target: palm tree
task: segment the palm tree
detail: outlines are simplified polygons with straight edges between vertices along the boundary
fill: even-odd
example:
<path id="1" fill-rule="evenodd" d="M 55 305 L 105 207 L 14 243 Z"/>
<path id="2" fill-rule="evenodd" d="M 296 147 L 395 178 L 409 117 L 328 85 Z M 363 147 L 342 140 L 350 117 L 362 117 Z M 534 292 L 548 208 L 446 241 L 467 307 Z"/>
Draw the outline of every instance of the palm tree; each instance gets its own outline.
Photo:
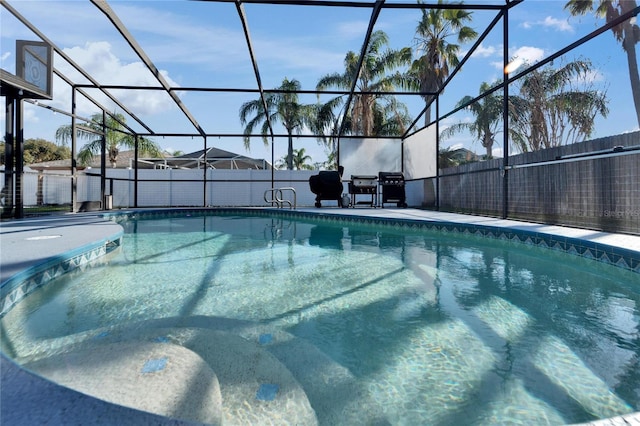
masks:
<path id="1" fill-rule="evenodd" d="M 425 94 L 436 92 L 441 88 L 444 81 L 450 74 L 450 69 L 456 67 L 459 63 L 458 55 L 460 50 L 460 44 L 449 43 L 448 39 L 455 37 L 457 43 L 464 43 L 474 40 L 477 36 L 477 31 L 464 24 L 472 19 L 472 12 L 461 9 L 433 9 L 422 9 L 422 17 L 417 26 L 415 39 L 417 59 L 413 62 L 409 73 L 415 81 L 414 86 L 419 88 L 423 98 L 427 104 L 432 101 L 433 95 Z M 431 107 L 425 111 L 425 126 L 431 122 Z M 438 0 L 438 4 L 444 4 L 444 0 Z M 419 4 L 423 4 L 423 0 L 418 0 Z"/>
<path id="2" fill-rule="evenodd" d="M 558 146 L 567 143 L 574 143 L 585 139 L 593 133 L 595 116 L 599 114 L 606 117 L 608 113 L 606 93 L 588 88 L 580 89 L 573 87 L 576 81 L 586 81 L 591 72 L 591 62 L 577 59 L 557 69 L 549 67 L 533 71 L 521 79 L 519 95 L 511 96 L 509 100 L 510 134 L 513 143 L 523 152 Z"/>
<path id="3" fill-rule="evenodd" d="M 250 136 L 256 127 L 262 123 L 261 132 L 264 143 L 268 146 L 269 125 L 280 122 L 286 130 L 288 137 L 287 166 L 289 170 L 293 170 L 293 133 L 300 134 L 305 127 L 311 127 L 315 125 L 317 110 L 316 105 L 303 105 L 299 103 L 298 92 L 301 88 L 300 82 L 295 79 L 290 80 L 285 78 L 280 87 L 276 88 L 276 92 L 270 92 L 265 95 L 266 111 L 261 99 L 245 102 L 240 109 L 240 120 L 244 127 L 244 142 L 245 148 L 250 149 Z M 252 114 L 253 118 L 249 119 Z"/>
<path id="4" fill-rule="evenodd" d="M 457 152 L 449 147 L 445 148 L 441 148 L 439 151 L 439 168 L 442 169 L 458 166 L 460 163 L 459 159 L 456 156 Z"/>
<path id="5" fill-rule="evenodd" d="M 479 140 L 486 151 L 486 159 L 492 158 L 492 148 L 495 142 L 495 138 L 499 131 L 502 120 L 503 106 L 502 96 L 496 95 L 494 92 L 485 96 L 481 99 L 467 106 L 467 109 L 474 115 L 475 119 L 473 122 L 462 122 L 454 124 L 443 131 L 441 136 L 445 138 L 450 137 L 465 130 L 473 134 Z M 475 98 L 469 96 L 465 96 L 458 102 L 457 107 L 467 104 Z M 479 93 L 482 94 L 489 90 L 492 86 L 485 82 L 480 85 Z"/>
<path id="6" fill-rule="evenodd" d="M 306 162 L 313 160 L 309 155 L 306 155 L 304 147 L 298 150 L 294 149 L 293 152 L 293 168 L 296 170 L 312 170 L 315 168 Z M 287 165 L 287 157 L 280 160 L 278 168 L 280 168 L 280 165 Z"/>
<path id="7" fill-rule="evenodd" d="M 186 154 L 185 153 L 185 152 L 181 150 L 176 150 L 166 149 L 162 152 L 163 156 L 170 157 L 178 157 Z"/>
<path id="8" fill-rule="evenodd" d="M 388 36 L 382 31 L 375 31 L 371 35 L 365 54 L 360 73 L 356 75 L 360 56 L 351 50 L 346 54 L 344 62 L 345 68 L 343 73 L 333 73 L 320 78 L 315 89 L 322 90 L 333 88 L 351 90 L 354 81 L 356 81 L 356 92 L 391 92 L 397 87 L 407 86 L 406 76 L 398 72 L 390 73 L 400 67 L 409 65 L 411 61 L 411 52 L 409 48 L 405 48 L 398 50 L 384 49 L 389 43 Z M 402 134 L 407 123 L 404 105 L 400 103 L 392 96 L 372 93 L 360 94 L 356 93 L 353 97 L 349 111 L 343 114 L 334 115 L 333 112 L 343 107 L 345 101 L 342 96 L 333 99 L 323 106 L 325 120 L 319 120 L 325 124 L 332 123 L 331 130 L 335 130 L 344 121 L 344 128 L 348 133 L 366 136 L 379 136 L 391 130 L 384 123 L 386 119 L 396 120 L 396 127 L 393 134 Z"/>
<path id="9" fill-rule="evenodd" d="M 374 106 L 374 115 L 373 134 L 380 136 L 398 136 L 404 134 L 409 125 L 411 124 L 412 120 L 406 105 L 400 102 L 394 97 L 390 97 L 387 102 L 383 104 L 377 103 Z"/>
<path id="10" fill-rule="evenodd" d="M 640 79 L 635 46 L 640 39 L 640 29 L 634 19 L 629 19 L 611 28 L 611 29 L 617 41 L 621 42 L 622 47 L 626 54 L 630 78 L 631 87 L 638 123 L 640 126 Z M 636 0 L 599 0 L 598 5 L 595 9 L 596 16 L 606 18 L 606 22 L 608 23 L 622 15 L 633 10 L 638 6 Z M 569 0 L 564 7 L 574 16 L 579 15 L 583 15 L 594 10 L 595 0 Z"/>
<path id="11" fill-rule="evenodd" d="M 313 166 L 306 163 L 312 160 L 311 156 L 306 155 L 304 147 L 298 150 L 294 150 L 293 163 L 295 170 L 313 170 Z"/>
<path id="12" fill-rule="evenodd" d="M 121 147 L 125 147 L 130 149 L 134 149 L 136 144 L 136 139 L 133 135 L 124 132 L 125 128 L 121 123 L 125 123 L 125 117 L 121 114 L 117 113 L 113 116 L 107 115 L 105 124 L 103 127 L 103 113 L 97 113 L 91 116 L 91 121 L 86 126 L 96 131 L 92 132 L 81 129 L 77 129 L 77 136 L 82 139 L 91 140 L 88 144 L 84 145 L 78 153 L 77 158 L 80 164 L 86 165 L 90 164 L 94 157 L 101 154 L 102 146 L 102 138 L 96 135 L 105 131 L 106 147 L 112 167 L 115 168 L 117 164 L 117 158 Z M 156 143 L 149 139 L 142 137 L 138 139 L 138 148 L 140 153 L 154 157 L 162 157 L 162 150 Z M 71 140 L 72 132 L 72 125 L 65 125 L 58 128 L 55 136 L 57 141 L 65 145 Z"/>

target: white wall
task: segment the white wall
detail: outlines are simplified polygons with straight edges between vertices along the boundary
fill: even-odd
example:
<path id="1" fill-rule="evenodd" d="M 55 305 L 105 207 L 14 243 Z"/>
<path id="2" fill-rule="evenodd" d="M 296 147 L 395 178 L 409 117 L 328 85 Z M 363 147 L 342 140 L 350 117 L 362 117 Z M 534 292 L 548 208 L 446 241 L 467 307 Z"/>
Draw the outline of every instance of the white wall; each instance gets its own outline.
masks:
<path id="1" fill-rule="evenodd" d="M 265 206 L 264 192 L 272 187 L 270 170 L 251 170 L 207 170 L 206 201 L 203 180 L 203 170 L 139 170 L 138 175 L 138 207 L 171 206 Z M 296 204 L 301 207 L 314 205 L 315 195 L 310 191 L 308 180 L 310 176 L 319 173 L 315 171 L 298 171 L 274 170 L 275 188 L 294 187 L 296 194 Z M 134 203 L 134 170 L 107 169 L 106 176 L 114 179 L 113 207 L 132 207 Z M 293 202 L 293 191 L 283 191 L 284 198 Z M 109 181 L 107 181 L 107 193 L 109 186 Z"/>
<path id="2" fill-rule="evenodd" d="M 404 142 L 404 170 L 406 179 L 415 179 L 435 177 L 437 172 L 436 167 L 436 160 L 437 156 L 436 145 L 436 126 L 434 124 L 408 137 Z"/>
<path id="3" fill-rule="evenodd" d="M 350 179 L 351 175 L 365 175 L 378 176 L 379 171 L 388 172 L 398 172 L 402 171 L 402 142 L 396 139 L 370 138 L 365 139 L 361 138 L 341 138 L 339 148 L 340 164 L 345 168 L 343 178 Z"/>

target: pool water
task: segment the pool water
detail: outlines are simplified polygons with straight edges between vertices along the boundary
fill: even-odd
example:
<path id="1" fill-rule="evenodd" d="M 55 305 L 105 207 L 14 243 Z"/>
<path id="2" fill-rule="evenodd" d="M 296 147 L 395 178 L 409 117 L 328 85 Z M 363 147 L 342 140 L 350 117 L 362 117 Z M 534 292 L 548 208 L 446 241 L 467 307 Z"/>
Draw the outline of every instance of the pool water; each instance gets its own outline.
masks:
<path id="1" fill-rule="evenodd" d="M 121 249 L 105 264 L 70 273 L 29 295 L 2 319 L 2 351 L 27 366 L 88 342 L 97 342 L 101 336 L 122 336 L 124 330 L 162 329 L 164 338 L 180 342 L 181 330 L 206 329 L 238 337 L 277 360 L 302 388 L 319 424 L 468 425 L 520 424 L 562 424 L 583 422 L 640 411 L 640 279 L 636 273 L 571 255 L 530 246 L 452 233 L 412 232 L 389 228 L 239 216 L 187 216 L 179 218 L 135 220 L 123 223 L 125 234 Z M 270 392 L 267 399 L 279 397 L 277 383 L 257 392 Z M 230 401 L 221 382 L 223 404 Z"/>

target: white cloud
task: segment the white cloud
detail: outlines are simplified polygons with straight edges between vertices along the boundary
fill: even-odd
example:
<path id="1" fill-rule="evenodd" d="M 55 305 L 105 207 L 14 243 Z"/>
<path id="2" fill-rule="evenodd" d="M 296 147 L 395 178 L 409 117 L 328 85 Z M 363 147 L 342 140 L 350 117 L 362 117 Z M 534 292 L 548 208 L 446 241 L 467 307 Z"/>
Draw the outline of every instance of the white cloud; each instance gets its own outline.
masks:
<path id="1" fill-rule="evenodd" d="M 11 52 L 6 52 L 0 56 L 0 61 L 4 62 L 5 61 L 11 56 Z"/>
<path id="2" fill-rule="evenodd" d="M 510 61 L 508 67 L 508 72 L 513 73 L 523 65 L 527 64 L 530 65 L 535 63 L 544 58 L 545 54 L 543 49 L 530 46 L 523 46 L 516 49 L 510 49 Z M 495 61 L 490 64 L 498 70 L 503 70 L 503 63 L 500 61 Z"/>
<path id="3" fill-rule="evenodd" d="M 540 48 L 529 46 L 522 46 L 514 51 L 512 54 L 512 57 L 521 58 L 525 63 L 532 64 L 538 61 L 544 57 L 544 50 Z"/>
<path id="4" fill-rule="evenodd" d="M 544 58 L 545 54 L 543 49 L 531 46 L 523 46 L 516 49 L 510 49 L 510 65 L 509 72 L 513 72 L 524 64 L 533 64 Z M 497 69 L 502 70 L 504 65 L 503 65 L 502 61 L 494 61 L 490 64 Z"/>
<path id="5" fill-rule="evenodd" d="M 587 72 L 583 79 L 583 82 L 588 83 L 593 83 L 606 81 L 606 77 L 600 71 L 596 69 L 592 69 Z"/>
<path id="6" fill-rule="evenodd" d="M 161 87 L 157 80 L 141 61 L 124 63 L 112 52 L 111 44 L 105 41 L 98 42 L 88 42 L 83 46 L 77 46 L 63 50 L 71 59 L 101 84 L 136 86 L 148 86 Z M 162 91 L 149 91 L 119 90 L 116 97 L 134 113 L 144 115 L 156 114 L 167 110 L 173 106 L 173 101 Z M 70 91 L 68 86 L 60 81 L 59 84 L 54 84 L 54 99 L 64 110 L 69 110 L 70 100 Z M 89 103 L 80 101 L 78 105 L 78 113 L 91 113 L 96 111 L 96 107 Z M 63 61 L 56 66 L 64 73 L 75 73 L 67 63 Z M 113 102 L 106 100 L 100 93 L 94 97 L 108 108 L 114 108 Z M 159 71 L 171 86 L 179 86 L 169 76 L 167 71 Z"/>
<path id="7" fill-rule="evenodd" d="M 481 43 L 471 56 L 476 57 L 489 57 L 497 55 L 502 53 L 502 50 L 495 46 L 485 46 Z"/>
<path id="8" fill-rule="evenodd" d="M 547 27 L 561 31 L 565 31 L 574 32 L 573 27 L 569 24 L 568 20 L 557 19 L 550 16 L 547 16 L 541 24 L 542 26 Z"/>
<path id="9" fill-rule="evenodd" d="M 27 123 L 34 124 L 40 122 L 39 118 L 36 114 L 36 109 L 40 108 L 38 107 L 25 102 L 24 105 L 24 116 L 23 118 L 26 124 Z"/>
<path id="10" fill-rule="evenodd" d="M 558 19 L 551 16 L 547 16 L 544 20 L 532 22 L 526 21 L 521 24 L 522 27 L 526 29 L 532 29 L 535 27 L 542 27 L 564 32 L 573 32 L 574 30 L 572 26 L 569 23 L 567 19 Z"/>
<path id="11" fill-rule="evenodd" d="M 544 50 L 540 48 L 529 46 L 523 46 L 516 49 L 511 52 L 510 59 L 509 71 L 510 73 L 514 72 L 521 66 L 526 64 L 530 65 L 535 63 L 544 58 Z M 502 69 L 502 63 L 498 66 Z"/>

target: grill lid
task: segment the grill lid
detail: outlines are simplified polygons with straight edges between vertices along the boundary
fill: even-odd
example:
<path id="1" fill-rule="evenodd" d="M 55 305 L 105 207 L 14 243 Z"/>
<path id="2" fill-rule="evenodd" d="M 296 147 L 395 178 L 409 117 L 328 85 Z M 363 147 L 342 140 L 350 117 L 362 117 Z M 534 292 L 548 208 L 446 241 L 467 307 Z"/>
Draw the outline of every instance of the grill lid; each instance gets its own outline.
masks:
<path id="1" fill-rule="evenodd" d="M 379 180 L 381 184 L 394 184 L 399 185 L 404 184 L 404 178 L 403 173 L 399 172 L 379 172 Z"/>
<path id="2" fill-rule="evenodd" d="M 371 187 L 376 186 L 377 182 L 377 177 L 375 176 L 361 176 L 351 175 L 351 182 L 354 187 Z"/>

